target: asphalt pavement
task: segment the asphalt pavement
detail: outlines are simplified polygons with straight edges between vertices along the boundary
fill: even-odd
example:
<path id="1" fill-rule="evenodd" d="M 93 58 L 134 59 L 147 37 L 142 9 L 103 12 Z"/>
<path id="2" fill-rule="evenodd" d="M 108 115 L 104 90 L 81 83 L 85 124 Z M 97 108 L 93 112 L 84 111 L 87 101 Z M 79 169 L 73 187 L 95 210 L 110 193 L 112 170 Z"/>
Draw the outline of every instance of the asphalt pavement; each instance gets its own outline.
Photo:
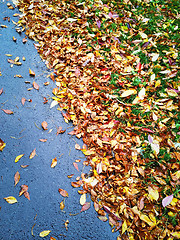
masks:
<path id="1" fill-rule="evenodd" d="M 56 239 L 75 240 L 105 240 L 109 240 L 116 239 L 118 233 L 112 233 L 108 222 L 103 222 L 98 219 L 89 195 L 86 200 L 91 202 L 91 207 L 86 211 L 74 216 L 68 215 L 79 213 L 82 207 L 79 202 L 80 196 L 77 191 L 79 189 L 71 187 L 71 181 L 75 181 L 82 171 L 89 172 L 88 166 L 83 170 L 84 155 L 79 151 L 75 149 L 75 143 L 78 143 L 82 148 L 83 142 L 75 137 L 72 137 L 67 133 L 73 130 L 71 123 L 65 123 L 60 111 L 57 110 L 57 106 L 50 108 L 52 94 L 52 90 L 56 87 L 55 83 L 47 76 L 50 72 L 38 54 L 34 46 L 34 42 L 28 39 L 26 43 L 22 43 L 26 33 L 19 34 L 15 29 L 16 25 L 12 21 L 17 22 L 18 18 L 12 16 L 16 13 L 19 13 L 17 9 L 12 10 L 7 7 L 8 1 L 0 0 L 0 89 L 4 89 L 0 97 L 0 137 L 7 145 L 0 154 L 0 240 L 22 240 L 41 239 L 39 233 L 45 230 L 51 230 L 50 234 L 43 239 L 50 239 L 50 236 Z M 30 201 L 23 196 L 19 197 L 20 185 L 28 185 L 30 197 Z M 69 195 L 65 200 L 65 207 L 62 212 L 60 208 L 60 202 L 64 199 L 58 192 L 59 188 L 65 189 Z M 18 202 L 13 204 L 6 203 L 4 197 L 12 196 L 16 198 Z M 14 187 L 14 176 L 17 171 L 20 173 L 20 182 Z M 8 59 L 14 60 L 17 56 L 22 65 L 16 65 L 8 61 Z M 48 124 L 48 130 L 43 130 L 40 124 L 45 120 Z M 57 136 L 56 133 L 60 125 L 66 132 Z M 57 159 L 57 164 L 55 168 L 51 168 L 51 160 L 56 157 Z M 82 160 L 78 163 L 79 172 L 74 168 L 73 163 L 78 159 Z M 30 160 L 29 155 L 36 147 L 36 155 Z M 15 158 L 23 153 L 25 155 L 15 164 Z M 34 80 L 39 86 L 39 90 L 34 89 L 32 85 Z M 35 72 L 35 77 L 29 76 L 29 68 Z M 13 114 L 6 114 L 2 109 L 13 111 Z M 65 222 L 69 220 L 68 229 L 65 228 Z M 48 98 L 48 103 L 44 104 L 44 97 Z M 22 98 L 26 99 L 24 106 L 21 102 Z M 39 139 L 47 139 L 47 142 L 40 142 Z M 51 83 L 47 86 L 43 86 L 46 81 Z M 71 180 L 66 176 L 74 174 Z M 21 165 L 30 165 L 23 169 Z M 33 236 L 31 231 L 33 226 Z M 20 74 L 22 77 L 15 76 Z"/>

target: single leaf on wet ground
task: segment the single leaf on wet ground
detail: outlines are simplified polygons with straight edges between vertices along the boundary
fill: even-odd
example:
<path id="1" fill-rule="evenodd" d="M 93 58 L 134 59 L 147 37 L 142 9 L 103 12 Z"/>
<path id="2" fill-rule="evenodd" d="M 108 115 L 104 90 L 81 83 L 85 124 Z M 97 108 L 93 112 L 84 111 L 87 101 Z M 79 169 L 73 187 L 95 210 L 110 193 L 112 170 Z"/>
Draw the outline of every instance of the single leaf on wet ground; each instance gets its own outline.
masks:
<path id="1" fill-rule="evenodd" d="M 11 196 L 3 198 L 10 204 L 12 204 L 17 203 L 17 199 L 15 197 Z"/>

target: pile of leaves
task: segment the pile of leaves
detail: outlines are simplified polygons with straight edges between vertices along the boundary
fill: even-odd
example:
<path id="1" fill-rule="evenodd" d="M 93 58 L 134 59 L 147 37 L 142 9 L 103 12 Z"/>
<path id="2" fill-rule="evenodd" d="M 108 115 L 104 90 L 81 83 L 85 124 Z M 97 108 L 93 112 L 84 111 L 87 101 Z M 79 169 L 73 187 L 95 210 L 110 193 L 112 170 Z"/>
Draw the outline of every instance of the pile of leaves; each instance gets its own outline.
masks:
<path id="1" fill-rule="evenodd" d="M 179 67 L 179 24 L 178 1 L 146 0 L 142 1 L 128 0 L 110 1 L 82 0 L 50 1 L 21 0 L 15 3 L 22 13 L 16 27 L 17 32 L 26 31 L 27 36 L 36 41 L 35 46 L 48 68 L 52 70 L 51 79 L 56 82 L 57 87 L 53 89 L 54 99 L 59 105 L 58 110 L 60 110 L 66 122 L 72 121 L 75 127 L 70 134 L 83 139 L 84 144 L 81 150 L 87 158 L 83 165 L 90 165 L 92 169 L 88 174 L 82 173 L 79 181 L 71 183 L 73 187 L 83 187 L 79 194 L 90 193 L 99 218 L 103 221 L 109 220 L 113 232 L 119 230 L 120 234 L 119 239 L 173 239 L 180 238 L 180 156 L 179 149 L 180 123 L 179 106 L 180 102 Z"/>

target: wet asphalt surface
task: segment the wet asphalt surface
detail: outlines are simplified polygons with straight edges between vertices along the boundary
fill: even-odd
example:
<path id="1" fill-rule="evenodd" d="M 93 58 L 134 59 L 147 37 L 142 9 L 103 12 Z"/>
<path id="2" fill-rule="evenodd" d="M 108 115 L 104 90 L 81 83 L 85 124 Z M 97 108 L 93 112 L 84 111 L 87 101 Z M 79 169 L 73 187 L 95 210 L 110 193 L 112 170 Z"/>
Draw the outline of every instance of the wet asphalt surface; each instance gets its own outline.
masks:
<path id="1" fill-rule="evenodd" d="M 0 25 L 6 25 L 7 28 L 0 27 L 0 69 L 2 76 L 0 76 L 0 89 L 3 88 L 3 92 L 0 96 L 0 138 L 7 144 L 0 156 L 0 240 L 22 240 L 41 239 L 38 234 L 44 230 L 51 230 L 51 233 L 43 239 L 50 239 L 51 236 L 57 239 L 76 240 L 109 240 L 116 239 L 118 233 L 112 233 L 108 222 L 104 223 L 98 219 L 92 203 L 90 209 L 75 216 L 69 216 L 70 213 L 77 214 L 81 209 L 79 202 L 80 196 L 77 188 L 71 187 L 71 182 L 76 180 L 83 168 L 84 155 L 79 151 L 74 149 L 77 142 L 82 148 L 83 141 L 71 136 L 67 133 L 73 130 L 71 123 L 65 123 L 60 111 L 56 110 L 57 106 L 50 109 L 51 98 L 46 105 L 42 99 L 52 97 L 52 89 L 57 86 L 46 76 L 50 73 L 41 59 L 33 45 L 33 41 L 29 40 L 24 44 L 22 41 L 26 34 L 18 34 L 12 21 L 18 22 L 18 18 L 13 16 L 14 13 L 18 13 L 18 9 L 11 10 L 6 7 L 7 1 L 0 0 Z M 65 204 L 64 213 L 60 209 L 60 202 L 64 199 L 58 192 L 59 188 L 65 189 L 69 194 L 69 197 L 65 199 Z M 30 201 L 23 196 L 19 197 L 20 187 L 23 183 L 29 186 Z M 12 65 L 6 60 L 15 58 L 18 56 L 20 58 L 21 66 Z M 14 196 L 18 202 L 14 204 L 7 203 L 3 198 L 9 196 Z M 14 175 L 18 170 L 20 174 L 20 182 L 14 187 Z M 36 81 L 40 87 L 39 91 L 33 89 L 30 91 L 27 90 L 32 87 L 32 81 Z M 60 126 L 67 131 L 63 134 L 56 135 L 56 130 Z M 77 158 L 82 160 L 78 164 L 79 172 L 74 168 L 73 163 Z M 43 121 L 48 122 L 48 130 L 44 131 L 40 126 Z M 50 167 L 52 159 L 57 157 L 57 165 L 54 169 Z M 30 154 L 35 147 L 37 155 L 33 159 L 29 159 Z M 13 111 L 13 115 L 6 114 L 1 109 L 9 109 Z M 37 74 L 34 78 L 29 75 L 29 67 Z M 23 107 L 21 101 L 22 97 L 33 100 L 30 102 L 26 101 Z M 25 155 L 15 164 L 15 157 L 21 154 Z M 69 221 L 68 230 L 65 229 L 64 223 L 67 219 Z M 45 137 L 48 141 L 44 143 L 38 140 Z M 10 17 L 10 22 L 2 20 L 5 17 Z M 45 81 L 50 81 L 49 86 L 44 86 Z M 19 166 L 29 164 L 28 168 L 22 168 Z M 70 179 L 66 176 L 71 174 L 75 175 Z M 22 75 L 23 78 L 14 77 L 14 75 Z M 31 228 L 35 224 L 33 230 L 34 236 L 31 233 Z M 89 172 L 88 166 L 83 172 Z M 5 54 L 12 54 L 11 58 L 5 55 Z M 16 42 L 12 41 L 14 36 L 17 40 Z M 89 195 L 86 201 L 91 201 Z M 22 61 L 23 56 L 27 59 Z M 24 82 L 29 80 L 29 84 Z"/>

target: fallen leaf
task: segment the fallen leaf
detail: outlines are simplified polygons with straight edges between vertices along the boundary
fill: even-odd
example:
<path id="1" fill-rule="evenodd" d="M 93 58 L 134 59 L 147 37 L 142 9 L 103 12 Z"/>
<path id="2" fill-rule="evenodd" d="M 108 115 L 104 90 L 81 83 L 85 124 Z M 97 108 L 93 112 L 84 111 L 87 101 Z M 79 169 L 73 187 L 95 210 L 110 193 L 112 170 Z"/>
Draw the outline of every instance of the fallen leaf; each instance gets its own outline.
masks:
<path id="1" fill-rule="evenodd" d="M 34 80 L 33 85 L 34 89 L 39 90 L 39 86 Z"/>
<path id="2" fill-rule="evenodd" d="M 5 149 L 6 143 L 4 143 L 4 142 L 1 138 L 0 140 L 0 151 L 3 151 L 4 147 Z"/>
<path id="3" fill-rule="evenodd" d="M 47 139 L 39 139 L 40 142 L 47 142 Z"/>
<path id="4" fill-rule="evenodd" d="M 124 234 L 128 227 L 127 224 L 126 220 L 125 219 L 122 225 L 122 234 Z"/>
<path id="5" fill-rule="evenodd" d="M 80 150 L 81 150 L 81 149 L 80 145 L 76 143 L 75 145 L 75 149 Z"/>
<path id="6" fill-rule="evenodd" d="M 149 186 L 148 189 L 149 195 L 147 196 L 149 196 L 151 200 L 156 200 L 157 201 L 159 197 L 159 193 L 158 190 Z"/>
<path id="7" fill-rule="evenodd" d="M 17 171 L 14 176 L 15 186 L 17 185 L 20 179 L 20 173 Z"/>
<path id="8" fill-rule="evenodd" d="M 81 195 L 80 200 L 80 204 L 83 205 L 86 203 L 86 194 L 85 193 Z"/>
<path id="9" fill-rule="evenodd" d="M 58 103 L 56 100 L 55 100 L 53 100 L 50 105 L 50 109 L 59 104 Z"/>
<path id="10" fill-rule="evenodd" d="M 15 158 L 15 163 L 16 163 L 25 155 L 23 154 L 19 155 Z"/>
<path id="11" fill-rule="evenodd" d="M 91 202 L 86 202 L 82 207 L 81 211 L 79 212 L 81 212 L 85 211 L 89 209 L 91 204 L 89 203 Z"/>
<path id="12" fill-rule="evenodd" d="M 30 159 L 34 158 L 34 157 L 36 154 L 36 147 L 31 153 L 29 157 Z"/>
<path id="13" fill-rule="evenodd" d="M 58 190 L 60 194 L 64 197 L 68 197 L 69 195 L 67 191 L 63 189 L 59 188 L 59 190 Z"/>
<path id="14" fill-rule="evenodd" d="M 4 88 L 0 89 L 0 96 L 3 92 L 3 89 Z"/>
<path id="15" fill-rule="evenodd" d="M 79 171 L 79 169 L 77 163 L 73 162 L 73 164 L 77 171 Z"/>
<path id="16" fill-rule="evenodd" d="M 29 192 L 25 191 L 24 194 L 25 197 L 29 200 L 30 200 L 30 197 Z"/>
<path id="17" fill-rule="evenodd" d="M 24 106 L 26 99 L 23 97 L 22 96 L 21 102 L 23 106 Z"/>
<path id="18" fill-rule="evenodd" d="M 60 126 L 57 131 L 56 135 L 64 133 L 66 130 L 62 130 L 62 127 Z"/>
<path id="19" fill-rule="evenodd" d="M 140 219 L 148 224 L 149 226 L 154 227 L 156 224 L 150 220 L 150 219 L 147 215 L 143 214 L 141 214 L 140 217 Z"/>
<path id="20" fill-rule="evenodd" d="M 3 111 L 7 114 L 13 114 L 13 111 L 6 109 L 2 109 L 2 111 Z"/>
<path id="21" fill-rule="evenodd" d="M 133 94 L 136 94 L 137 92 L 137 91 L 133 89 L 134 90 L 127 90 L 122 93 L 120 97 L 127 97 Z"/>
<path id="22" fill-rule="evenodd" d="M 60 208 L 62 211 L 65 207 L 64 200 L 60 202 Z"/>
<path id="23" fill-rule="evenodd" d="M 172 195 L 165 197 L 162 201 L 162 206 L 165 207 L 170 204 L 173 199 L 173 193 Z"/>
<path id="24" fill-rule="evenodd" d="M 19 193 L 19 196 L 23 195 L 24 193 L 28 191 L 28 186 L 26 185 L 21 185 L 21 189 Z"/>
<path id="25" fill-rule="evenodd" d="M 54 168 L 57 164 L 57 158 L 55 157 L 56 158 L 52 159 L 51 168 Z"/>
<path id="26" fill-rule="evenodd" d="M 19 165 L 23 168 L 25 168 L 29 166 L 30 165 Z"/>
<path id="27" fill-rule="evenodd" d="M 3 198 L 10 204 L 12 204 L 17 203 L 17 199 L 15 197 L 11 196 Z"/>
<path id="28" fill-rule="evenodd" d="M 108 219 L 106 216 L 97 216 L 101 221 L 106 222 Z"/>
<path id="29" fill-rule="evenodd" d="M 49 129 L 47 127 L 48 125 L 46 121 L 43 121 L 41 124 L 42 128 L 45 130 Z"/>
<path id="30" fill-rule="evenodd" d="M 35 72 L 33 71 L 29 68 L 29 73 L 31 76 L 35 76 Z"/>
<path id="31" fill-rule="evenodd" d="M 178 239 L 180 239 L 180 232 L 174 232 L 169 234 L 173 235 L 172 236 Z"/>
<path id="32" fill-rule="evenodd" d="M 45 231 L 40 232 L 39 236 L 42 237 L 46 237 L 48 235 L 50 235 L 48 234 L 52 231 L 48 230 L 43 230 Z"/>
<path id="33" fill-rule="evenodd" d="M 56 240 L 56 238 L 52 237 L 50 237 L 50 240 Z"/>

